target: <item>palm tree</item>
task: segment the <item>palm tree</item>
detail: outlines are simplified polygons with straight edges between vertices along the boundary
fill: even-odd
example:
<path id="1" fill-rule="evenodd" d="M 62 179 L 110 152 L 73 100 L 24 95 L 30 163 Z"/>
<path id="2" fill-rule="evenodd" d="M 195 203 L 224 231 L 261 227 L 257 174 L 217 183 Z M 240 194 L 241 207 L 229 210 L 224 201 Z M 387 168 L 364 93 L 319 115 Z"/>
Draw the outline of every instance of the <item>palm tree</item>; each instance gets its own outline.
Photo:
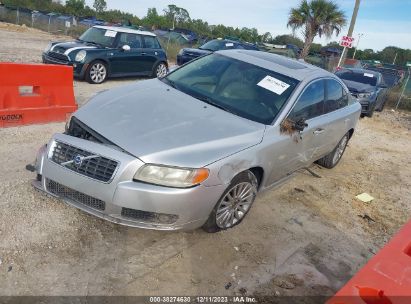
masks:
<path id="1" fill-rule="evenodd" d="M 308 54 L 311 45 L 315 36 L 319 35 L 320 37 L 324 35 L 328 38 L 331 38 L 334 32 L 338 35 L 346 23 L 346 19 L 344 13 L 339 9 L 338 5 L 333 2 L 325 0 L 312 0 L 308 2 L 307 0 L 302 0 L 298 8 L 291 9 L 287 26 L 292 28 L 293 32 L 296 30 L 301 28 L 305 39 L 303 49 L 300 54 L 300 58 L 305 58 Z"/>

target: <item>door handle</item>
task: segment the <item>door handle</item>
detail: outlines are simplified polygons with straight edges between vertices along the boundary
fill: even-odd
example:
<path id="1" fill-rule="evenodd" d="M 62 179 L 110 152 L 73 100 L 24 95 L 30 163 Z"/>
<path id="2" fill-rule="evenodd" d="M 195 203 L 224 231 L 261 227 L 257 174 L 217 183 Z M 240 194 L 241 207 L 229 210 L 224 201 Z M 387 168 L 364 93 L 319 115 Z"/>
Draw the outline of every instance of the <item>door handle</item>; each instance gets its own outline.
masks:
<path id="1" fill-rule="evenodd" d="M 314 131 L 313 132 L 314 135 L 318 135 L 324 133 L 325 131 L 325 130 L 320 128 L 318 129 L 317 129 Z"/>
<path id="2" fill-rule="evenodd" d="M 144 56 L 145 55 L 147 55 L 147 53 L 143 52 L 140 54 Z"/>

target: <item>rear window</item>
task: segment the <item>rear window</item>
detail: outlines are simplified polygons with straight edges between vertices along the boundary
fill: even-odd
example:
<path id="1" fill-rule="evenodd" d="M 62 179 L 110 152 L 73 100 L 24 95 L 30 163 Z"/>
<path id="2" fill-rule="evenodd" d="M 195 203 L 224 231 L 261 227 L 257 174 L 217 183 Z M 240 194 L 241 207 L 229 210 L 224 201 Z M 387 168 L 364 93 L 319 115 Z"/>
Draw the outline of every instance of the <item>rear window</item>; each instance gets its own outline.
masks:
<path id="1" fill-rule="evenodd" d="M 370 85 L 372 86 L 376 86 L 377 81 L 377 77 L 373 74 L 368 72 L 361 72 L 361 73 L 350 71 L 340 71 L 342 72 L 337 72 L 336 75 L 340 78 L 344 80 L 348 80 L 350 81 L 357 82 Z"/>
<path id="2" fill-rule="evenodd" d="M 144 41 L 145 45 L 145 48 L 156 49 L 157 49 L 161 48 L 159 43 L 156 38 L 157 37 L 149 36 L 143 36 Z"/>

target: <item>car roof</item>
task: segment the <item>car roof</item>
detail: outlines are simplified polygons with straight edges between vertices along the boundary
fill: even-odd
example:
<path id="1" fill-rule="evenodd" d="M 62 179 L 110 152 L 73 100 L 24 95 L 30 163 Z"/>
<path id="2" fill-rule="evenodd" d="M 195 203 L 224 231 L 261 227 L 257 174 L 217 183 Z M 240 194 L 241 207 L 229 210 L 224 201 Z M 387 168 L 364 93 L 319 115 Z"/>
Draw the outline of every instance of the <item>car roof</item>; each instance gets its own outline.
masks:
<path id="1" fill-rule="evenodd" d="M 342 70 L 338 71 L 338 72 L 351 71 L 358 74 L 367 73 L 372 74 L 376 77 L 380 75 L 381 75 L 381 73 L 377 71 L 365 69 L 357 68 L 343 68 Z"/>
<path id="2" fill-rule="evenodd" d="M 236 44 L 252 46 L 256 46 L 252 43 L 251 43 L 243 41 L 230 39 L 225 39 L 227 38 L 222 39 L 216 38 L 218 39 L 209 40 L 211 41 L 216 40 L 214 41 L 219 41 L 232 43 Z"/>
<path id="3" fill-rule="evenodd" d="M 216 53 L 220 54 L 258 66 L 262 67 L 298 80 L 300 81 L 308 79 L 308 80 L 320 77 L 330 77 L 335 78 L 334 74 L 330 73 L 325 70 L 302 61 L 298 61 L 294 59 L 287 58 L 287 57 L 271 53 L 251 50 L 240 50 L 236 49 L 234 50 L 229 50 L 217 51 Z"/>
<path id="4" fill-rule="evenodd" d="M 115 31 L 117 32 L 130 33 L 145 35 L 150 36 L 156 36 L 155 34 L 147 31 L 142 31 L 134 29 L 124 27 L 110 26 L 94 26 L 92 27 L 98 28 Z"/>

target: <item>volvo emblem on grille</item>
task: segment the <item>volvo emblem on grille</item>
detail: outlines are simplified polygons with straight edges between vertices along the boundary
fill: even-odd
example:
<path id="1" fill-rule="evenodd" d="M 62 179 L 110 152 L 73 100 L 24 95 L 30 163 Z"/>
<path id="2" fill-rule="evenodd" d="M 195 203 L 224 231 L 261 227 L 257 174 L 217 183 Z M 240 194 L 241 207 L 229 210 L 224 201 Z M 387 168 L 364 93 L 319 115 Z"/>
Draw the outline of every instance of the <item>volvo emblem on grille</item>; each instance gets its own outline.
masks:
<path id="1" fill-rule="evenodd" d="M 84 160 L 86 160 L 101 157 L 98 155 L 83 156 L 79 154 L 77 154 L 77 156 L 76 154 L 72 160 L 60 163 L 60 165 L 65 166 L 74 163 L 75 166 L 80 168 Z"/>
<path id="2" fill-rule="evenodd" d="M 74 164 L 78 167 L 80 167 L 82 164 L 84 158 L 85 157 L 78 154 L 73 158 Z"/>

